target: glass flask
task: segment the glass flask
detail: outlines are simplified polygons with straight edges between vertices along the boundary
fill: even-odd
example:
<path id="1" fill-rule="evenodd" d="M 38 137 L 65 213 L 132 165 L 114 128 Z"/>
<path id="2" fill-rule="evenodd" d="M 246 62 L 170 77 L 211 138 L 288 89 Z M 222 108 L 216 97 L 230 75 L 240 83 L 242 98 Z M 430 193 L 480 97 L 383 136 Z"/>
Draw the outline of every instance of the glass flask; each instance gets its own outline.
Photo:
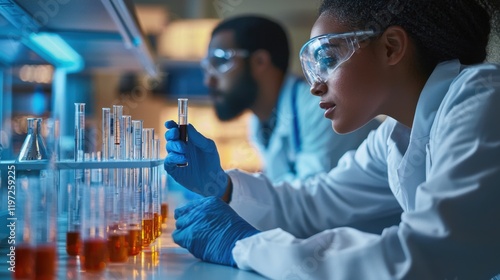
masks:
<path id="1" fill-rule="evenodd" d="M 42 118 L 27 118 L 27 135 L 23 143 L 18 159 L 18 161 L 44 160 L 48 159 L 46 146 L 41 135 Z"/>

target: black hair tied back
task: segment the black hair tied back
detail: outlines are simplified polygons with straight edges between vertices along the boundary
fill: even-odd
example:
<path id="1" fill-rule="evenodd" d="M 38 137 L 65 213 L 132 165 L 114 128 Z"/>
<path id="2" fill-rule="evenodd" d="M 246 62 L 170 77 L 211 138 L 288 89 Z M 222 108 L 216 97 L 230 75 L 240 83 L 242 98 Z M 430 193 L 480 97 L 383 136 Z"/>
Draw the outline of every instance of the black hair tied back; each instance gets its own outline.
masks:
<path id="1" fill-rule="evenodd" d="M 320 13 L 329 13 L 338 18 L 341 22 L 357 30 L 371 29 L 382 31 L 392 25 L 397 25 L 402 27 L 406 30 L 417 46 L 419 58 L 424 68 L 431 69 L 440 62 L 453 59 L 459 59 L 462 64 L 472 64 L 484 62 L 487 54 L 487 47 L 491 31 L 500 35 L 500 0 L 360 0 L 356 1 L 334 0 L 324 0 L 320 8 Z"/>

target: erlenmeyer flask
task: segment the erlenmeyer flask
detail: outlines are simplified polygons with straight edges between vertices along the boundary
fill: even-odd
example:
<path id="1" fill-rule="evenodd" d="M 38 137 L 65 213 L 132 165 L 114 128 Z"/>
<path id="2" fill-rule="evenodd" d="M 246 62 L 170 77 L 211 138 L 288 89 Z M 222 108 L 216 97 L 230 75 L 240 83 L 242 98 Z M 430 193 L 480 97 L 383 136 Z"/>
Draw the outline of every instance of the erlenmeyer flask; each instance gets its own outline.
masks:
<path id="1" fill-rule="evenodd" d="M 45 144 L 41 135 L 41 126 L 42 118 L 27 118 L 28 127 L 27 131 L 27 135 L 22 146 L 18 159 L 18 161 L 43 160 L 48 159 L 47 152 Z"/>

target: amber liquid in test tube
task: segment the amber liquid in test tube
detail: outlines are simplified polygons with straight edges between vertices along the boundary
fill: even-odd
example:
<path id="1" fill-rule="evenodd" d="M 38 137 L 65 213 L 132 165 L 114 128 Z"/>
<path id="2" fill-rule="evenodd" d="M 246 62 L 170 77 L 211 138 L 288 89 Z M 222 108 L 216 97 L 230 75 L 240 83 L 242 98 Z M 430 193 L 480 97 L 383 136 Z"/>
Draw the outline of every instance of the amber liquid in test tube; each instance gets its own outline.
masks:
<path id="1" fill-rule="evenodd" d="M 113 181 L 114 185 L 113 206 L 114 208 L 112 220 L 108 223 L 108 250 L 110 263 L 122 263 L 126 261 L 128 257 L 128 246 L 126 236 L 127 235 L 126 226 L 125 209 L 126 197 L 125 193 L 126 189 L 125 170 L 118 168 L 114 169 L 114 177 Z M 125 160 L 127 156 L 124 151 L 125 141 L 125 135 L 123 117 L 123 106 L 119 105 L 113 105 L 114 147 L 114 160 Z"/>
<path id="2" fill-rule="evenodd" d="M 101 182 L 101 170 L 97 169 L 98 174 L 93 178 L 98 178 L 88 187 L 84 188 L 82 196 L 82 221 L 81 234 L 83 242 L 80 259 L 82 270 L 89 272 L 98 272 L 102 271 L 106 268 L 109 258 L 107 233 L 106 229 L 105 204 L 105 189 Z"/>
<path id="3" fill-rule="evenodd" d="M 166 202 L 162 202 L 161 205 L 161 209 L 162 223 L 166 223 L 167 219 L 168 211 L 168 204 Z"/>
<path id="4" fill-rule="evenodd" d="M 22 244 L 17 246 L 15 251 L 16 261 L 16 267 L 13 275 L 13 279 L 30 279 L 33 277 L 35 261 L 34 263 L 34 248 L 26 244 Z"/>
<path id="5" fill-rule="evenodd" d="M 56 203 L 57 195 L 54 180 L 54 173 L 48 170 L 43 170 L 39 177 L 35 178 L 34 186 L 39 189 L 33 192 L 37 192 L 35 200 L 36 207 L 35 222 L 36 225 L 33 233 L 35 236 L 35 243 L 34 256 L 35 260 L 34 279 L 56 279 L 57 263 L 57 231 L 56 212 L 57 212 Z"/>
<path id="6" fill-rule="evenodd" d="M 143 201 L 142 194 L 141 168 L 133 168 L 131 171 L 131 182 L 129 198 L 130 204 L 128 238 L 128 255 L 133 256 L 138 254 L 141 252 L 143 243 L 142 238 Z M 142 160 L 142 140 L 143 120 L 132 120 L 132 135 L 131 152 L 133 160 Z"/>
<path id="7" fill-rule="evenodd" d="M 160 200 L 159 191 L 160 193 L 159 174 L 159 168 L 160 167 L 156 166 L 152 168 L 152 179 L 151 190 L 152 198 L 153 220 L 153 239 L 158 238 L 161 232 L 161 217 Z M 159 151 L 160 139 L 153 139 L 152 144 L 152 159 L 159 159 Z"/>
<path id="8" fill-rule="evenodd" d="M 33 242 L 33 224 L 34 220 L 32 216 L 33 212 L 32 207 L 34 199 L 32 195 L 33 191 L 30 186 L 28 177 L 21 176 L 16 187 L 16 216 L 19 219 L 16 221 L 15 234 L 15 252 L 9 251 L 8 257 L 10 262 L 12 254 L 15 259 L 15 270 L 12 275 L 12 279 L 32 279 L 34 275 L 35 258 L 34 253 L 35 248 Z"/>
<path id="9" fill-rule="evenodd" d="M 143 247 L 149 246 L 154 240 L 154 219 L 153 196 L 152 188 L 153 182 L 153 168 L 147 167 L 149 168 L 143 168 L 142 173 L 142 177 L 143 197 L 144 195 L 143 203 L 144 201 L 143 208 L 142 233 Z M 142 155 L 144 160 L 153 160 L 153 150 L 154 128 L 143 128 L 142 145 Z"/>
<path id="10" fill-rule="evenodd" d="M 68 185 L 69 200 L 68 203 L 68 226 L 66 234 L 66 251 L 69 256 L 79 256 L 81 246 L 80 229 L 80 223 L 81 207 L 80 203 L 81 189 L 83 186 L 83 170 L 77 169 L 75 172 L 75 179 L 74 183 Z M 75 103 L 75 117 L 74 121 L 75 126 L 74 135 L 75 146 L 74 151 L 74 159 L 79 162 L 84 161 L 84 151 L 85 129 L 85 103 Z"/>
<path id="11" fill-rule="evenodd" d="M 162 224 L 166 224 L 168 215 L 168 193 L 167 176 L 166 171 L 165 173 L 163 169 L 160 178 L 160 198 L 161 205 L 160 205 L 162 220 Z"/>
<path id="12" fill-rule="evenodd" d="M 57 253 L 57 249 L 55 244 L 45 244 L 41 245 L 38 245 L 35 250 L 35 279 L 56 279 L 56 267 Z"/>
<path id="13" fill-rule="evenodd" d="M 178 101 L 178 124 L 180 136 L 180 140 L 187 142 L 188 140 L 187 132 L 188 116 L 188 99 L 186 98 L 179 98 Z M 179 167 L 184 167 L 188 165 L 187 161 L 186 163 L 176 165 Z"/>
<path id="14" fill-rule="evenodd" d="M 73 256 L 78 256 L 80 252 L 81 244 L 81 240 L 79 231 L 68 231 L 66 234 L 66 251 L 68 255 Z"/>

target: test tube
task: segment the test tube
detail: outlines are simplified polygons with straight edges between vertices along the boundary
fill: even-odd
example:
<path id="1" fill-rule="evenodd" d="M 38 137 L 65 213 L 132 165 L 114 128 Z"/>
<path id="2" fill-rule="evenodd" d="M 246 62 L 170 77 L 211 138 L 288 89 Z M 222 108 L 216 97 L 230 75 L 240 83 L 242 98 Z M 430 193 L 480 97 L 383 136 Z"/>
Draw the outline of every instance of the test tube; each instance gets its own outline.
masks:
<path id="1" fill-rule="evenodd" d="M 84 151 L 85 129 L 85 103 L 74 103 L 75 107 L 75 132 L 74 136 L 75 144 L 74 157 L 75 161 L 83 161 L 84 157 Z"/>
<path id="2" fill-rule="evenodd" d="M 139 168 L 134 168 L 130 171 L 132 172 L 131 177 L 130 210 L 131 208 L 130 215 L 128 237 L 128 244 L 129 242 L 128 253 L 131 256 L 139 254 L 142 248 L 142 229 L 143 207 L 141 169 Z M 132 130 L 133 134 L 132 141 L 132 160 L 142 160 L 142 140 L 143 120 L 132 120 Z"/>
<path id="3" fill-rule="evenodd" d="M 99 168 L 100 169 L 92 169 L 91 172 L 91 185 L 93 185 L 102 184 L 103 180 L 103 170 Z M 99 161 L 99 163 L 102 159 L 102 153 L 98 151 L 98 152 L 95 153 L 93 152 L 91 157 L 92 161 Z"/>
<path id="4" fill-rule="evenodd" d="M 142 141 L 143 121 L 141 120 L 134 120 L 132 121 L 133 139 L 133 152 L 132 150 L 133 156 L 131 157 L 135 160 L 141 160 L 142 158 Z"/>
<path id="5" fill-rule="evenodd" d="M 80 213 L 81 205 L 80 196 L 77 191 L 74 184 L 69 183 L 67 186 L 68 196 L 68 226 L 66 234 L 66 251 L 69 256 L 78 256 L 80 252 L 81 243 L 80 232 Z"/>
<path id="6" fill-rule="evenodd" d="M 168 183 L 166 171 L 162 170 L 161 177 L 160 193 L 161 201 L 161 207 L 162 223 L 166 223 L 167 222 L 168 212 L 169 211 L 168 206 Z"/>
<path id="7" fill-rule="evenodd" d="M 142 247 L 142 243 L 140 238 L 141 234 L 139 225 L 136 221 L 136 213 L 133 202 L 134 202 L 134 187 L 133 183 L 134 177 L 134 169 L 128 168 L 122 170 L 122 179 L 123 189 L 122 187 L 125 210 L 125 226 L 124 230 L 126 230 L 125 236 L 127 247 L 127 255 L 130 256 L 139 254 Z M 123 126 L 121 131 L 122 139 L 121 143 L 122 149 L 122 158 L 126 160 L 131 160 L 133 156 L 132 152 L 133 150 L 133 130 L 131 116 L 127 115 L 122 115 L 122 122 Z"/>
<path id="8" fill-rule="evenodd" d="M 153 218 L 153 230 L 155 238 L 159 237 L 161 232 L 161 217 L 160 198 L 159 193 L 160 183 L 159 178 L 160 180 L 160 171 L 159 166 L 152 167 L 153 171 L 152 182 L 151 186 L 152 190 L 152 198 Z M 153 151 L 152 155 L 152 159 L 159 159 L 159 153 L 160 139 L 153 139 L 152 147 Z"/>
<path id="9" fill-rule="evenodd" d="M 119 105 L 113 105 L 113 134 L 114 132 L 113 138 L 114 148 L 113 146 L 114 154 L 114 159 L 118 160 L 122 160 L 121 149 L 122 134 L 123 122 L 122 118 L 123 112 L 123 106 Z"/>
<path id="10" fill-rule="evenodd" d="M 188 119 L 188 99 L 186 98 L 179 98 L 178 101 L 178 125 L 180 136 L 180 140 L 184 141 L 188 141 L 187 129 Z M 187 161 L 186 163 L 181 164 L 177 164 L 178 167 L 184 167 L 188 165 Z"/>
<path id="11" fill-rule="evenodd" d="M 34 192 L 30 188 L 35 188 L 35 186 L 30 186 L 28 176 L 21 176 L 16 189 L 16 204 L 17 202 L 16 215 L 18 218 L 15 225 L 15 250 L 9 250 L 7 256 L 9 261 L 15 264 L 16 268 L 12 276 L 13 279 L 31 279 L 34 275 L 34 249 L 32 237 L 33 233 L 33 224 L 32 213 L 34 200 L 33 196 Z"/>
<path id="12" fill-rule="evenodd" d="M 115 168 L 114 173 L 114 179 L 113 212 L 112 218 L 108 226 L 108 242 L 109 262 L 125 262 L 128 256 L 127 241 L 126 243 L 127 228 L 125 211 L 126 189 L 124 177 L 126 173 L 122 168 Z M 119 105 L 113 105 L 114 149 L 114 160 L 124 160 L 126 155 L 125 154 L 123 146 L 126 146 L 124 142 L 123 119 L 123 106 Z"/>
<path id="13" fill-rule="evenodd" d="M 35 260 L 35 270 L 34 268 L 35 279 L 55 279 L 56 275 L 57 253 L 57 193 L 54 172 L 53 170 L 41 170 L 39 179 L 34 181 L 35 188 L 30 190 L 34 192 L 35 202 L 35 210 L 34 214 L 35 222 L 34 234 L 35 248 L 34 254 Z"/>
<path id="14" fill-rule="evenodd" d="M 142 224 L 142 230 L 143 246 L 145 247 L 149 246 L 154 239 L 154 235 L 153 226 L 154 216 L 152 198 L 152 182 L 153 184 L 152 167 L 145 167 L 142 171 L 143 202 L 144 208 Z M 142 136 L 142 151 L 144 160 L 149 160 L 153 159 L 153 151 L 152 147 L 154 136 L 154 128 L 144 128 Z"/>
<path id="15" fill-rule="evenodd" d="M 111 143 L 111 132 L 112 128 L 111 119 L 111 115 L 110 108 L 102 108 L 102 159 L 105 160 L 109 160 L 111 157 L 111 153 L 110 149 Z"/>
<path id="16" fill-rule="evenodd" d="M 96 177 L 95 175 L 89 188 L 84 188 L 82 198 L 82 212 L 83 216 L 82 221 L 81 234 L 83 242 L 82 251 L 80 258 L 82 269 L 88 272 L 99 272 L 105 269 L 108 261 L 108 245 L 106 225 L 105 206 L 105 190 L 103 185 L 99 181 L 99 170 Z"/>
<path id="17" fill-rule="evenodd" d="M 111 109 L 109 108 L 102 108 L 102 161 L 109 161 L 112 157 L 112 147 L 114 143 L 112 143 L 113 138 L 111 133 L 113 129 Z M 111 188 L 110 182 L 112 178 L 110 178 L 111 170 L 105 167 L 102 171 L 103 184 L 105 188 Z M 111 208 L 112 204 L 106 206 Z"/>
<path id="18" fill-rule="evenodd" d="M 122 152 L 122 159 L 129 160 L 132 158 L 132 147 L 133 141 L 132 143 L 133 133 L 132 129 L 131 116 L 129 115 L 123 115 L 122 118 L 122 137 L 121 143 L 122 149 L 121 154 Z"/>

